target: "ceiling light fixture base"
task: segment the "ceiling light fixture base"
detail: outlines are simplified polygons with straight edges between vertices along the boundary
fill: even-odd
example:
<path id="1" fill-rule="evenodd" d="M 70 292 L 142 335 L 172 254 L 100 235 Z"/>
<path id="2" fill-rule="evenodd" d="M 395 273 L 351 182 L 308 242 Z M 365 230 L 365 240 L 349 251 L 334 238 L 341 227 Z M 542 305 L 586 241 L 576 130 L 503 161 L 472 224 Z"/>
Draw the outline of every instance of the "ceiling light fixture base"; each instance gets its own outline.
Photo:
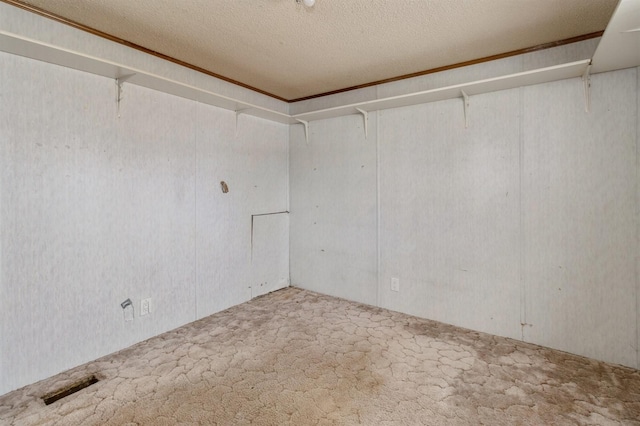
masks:
<path id="1" fill-rule="evenodd" d="M 297 4 L 302 4 L 306 7 L 310 8 L 314 6 L 315 4 L 315 0 L 295 0 Z"/>

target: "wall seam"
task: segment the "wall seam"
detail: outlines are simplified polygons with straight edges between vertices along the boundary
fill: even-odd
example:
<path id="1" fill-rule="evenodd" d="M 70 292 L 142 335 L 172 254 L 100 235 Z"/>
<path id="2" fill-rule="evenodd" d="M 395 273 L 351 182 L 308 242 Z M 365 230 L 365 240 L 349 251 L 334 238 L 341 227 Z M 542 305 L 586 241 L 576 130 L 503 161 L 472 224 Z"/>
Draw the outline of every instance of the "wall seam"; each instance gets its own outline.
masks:
<path id="1" fill-rule="evenodd" d="M 636 247 L 635 278 L 636 284 L 636 303 L 635 307 L 636 317 L 636 368 L 640 369 L 640 269 L 639 263 L 640 261 L 640 193 L 639 174 L 640 160 L 639 156 L 640 132 L 640 67 L 636 67 L 636 133 L 635 137 L 636 161 L 635 173 L 636 197 L 635 203 Z"/>
<path id="2" fill-rule="evenodd" d="M 4 238 L 1 238 L 3 234 L 3 223 L 4 217 L 3 196 L 4 192 L 3 185 L 3 178 L 5 169 L 4 162 L 8 157 L 6 154 L 7 138 L 2 138 L 0 142 L 0 175 L 0 309 L 5 315 L 9 308 L 4 304 L 8 304 L 8 292 L 5 288 L 3 278 L 4 274 L 3 265 L 3 252 Z M 9 375 L 6 369 L 8 364 L 6 361 L 8 357 L 6 346 L 7 326 L 8 321 L 4 320 L 3 314 L 0 314 L 0 336 L 3 336 L 2 343 L 0 350 L 0 376 L 5 378 L 8 383 L 8 391 L 4 388 L 0 388 L 0 395 L 14 389 L 15 378 L 12 382 L 7 376 Z M 0 75 L 2 81 L 6 81 L 5 67 L 0 67 Z"/>
<path id="3" fill-rule="evenodd" d="M 198 244 L 198 234 L 197 221 L 198 211 L 197 206 L 198 184 L 198 133 L 200 129 L 199 123 L 202 109 L 200 105 L 196 104 L 196 127 L 194 133 L 194 200 L 193 202 L 194 206 L 193 221 L 194 219 L 193 244 L 194 256 L 193 281 L 194 291 L 193 289 L 194 303 L 194 320 L 198 320 L 198 296 L 197 298 L 198 290 L 198 252 L 197 248 Z"/>
<path id="4" fill-rule="evenodd" d="M 524 136 L 523 132 L 524 122 L 524 87 L 519 88 L 519 117 L 518 140 L 518 159 L 519 181 L 518 198 L 519 236 L 518 240 L 519 250 L 519 264 L 518 269 L 520 292 L 520 316 L 521 340 L 525 341 L 524 331 L 527 323 L 526 306 L 526 282 L 524 274 L 525 254 L 524 256 L 525 246 L 523 210 L 523 202 L 524 148 Z"/>
<path id="5" fill-rule="evenodd" d="M 381 214 L 380 191 L 380 149 L 379 120 L 380 118 L 379 111 L 375 111 L 376 139 L 376 253 L 377 261 L 376 265 L 377 273 L 376 306 L 380 307 L 381 277 L 381 248 L 380 244 L 381 236 L 381 224 L 380 218 Z"/>
<path id="6" fill-rule="evenodd" d="M 287 287 L 291 286 L 291 208 L 290 204 L 291 190 L 291 175 L 290 171 L 291 167 L 291 157 L 290 153 L 291 141 L 291 124 L 287 124 L 286 149 L 286 165 L 287 169 L 286 182 L 286 211 L 290 213 L 287 216 L 288 248 L 287 246 L 288 256 L 288 268 Z"/>

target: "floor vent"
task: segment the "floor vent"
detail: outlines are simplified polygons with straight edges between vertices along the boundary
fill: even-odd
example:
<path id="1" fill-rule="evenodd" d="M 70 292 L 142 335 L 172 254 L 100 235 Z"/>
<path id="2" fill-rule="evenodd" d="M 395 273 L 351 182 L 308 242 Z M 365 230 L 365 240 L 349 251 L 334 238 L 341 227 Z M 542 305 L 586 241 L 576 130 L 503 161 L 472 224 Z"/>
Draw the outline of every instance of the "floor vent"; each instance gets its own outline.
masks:
<path id="1" fill-rule="evenodd" d="M 70 384 L 69 385 L 54 391 L 42 396 L 42 399 L 46 405 L 52 404 L 54 402 L 77 392 L 98 382 L 100 380 L 94 375 L 92 375 Z"/>

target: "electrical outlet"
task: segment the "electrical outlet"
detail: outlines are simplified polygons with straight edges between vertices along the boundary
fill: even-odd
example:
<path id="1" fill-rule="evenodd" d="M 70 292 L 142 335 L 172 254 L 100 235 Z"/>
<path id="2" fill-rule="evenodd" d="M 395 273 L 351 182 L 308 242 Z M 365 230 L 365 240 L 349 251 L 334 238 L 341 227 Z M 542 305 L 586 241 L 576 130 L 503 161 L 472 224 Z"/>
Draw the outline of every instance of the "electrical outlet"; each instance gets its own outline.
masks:
<path id="1" fill-rule="evenodd" d="M 399 292 L 400 291 L 400 287 L 399 278 L 394 277 L 392 278 L 391 279 L 391 291 Z"/>
<path id="2" fill-rule="evenodd" d="M 151 311 L 151 298 L 145 298 L 147 299 L 142 299 L 141 302 L 140 316 L 148 315 Z"/>

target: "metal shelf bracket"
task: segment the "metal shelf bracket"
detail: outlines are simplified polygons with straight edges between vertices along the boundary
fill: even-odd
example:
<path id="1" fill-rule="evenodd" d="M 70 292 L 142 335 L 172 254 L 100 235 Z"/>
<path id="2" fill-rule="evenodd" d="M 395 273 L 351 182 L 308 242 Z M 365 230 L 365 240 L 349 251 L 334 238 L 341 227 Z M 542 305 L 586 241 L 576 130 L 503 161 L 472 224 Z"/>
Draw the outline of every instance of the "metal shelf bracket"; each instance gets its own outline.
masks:
<path id="1" fill-rule="evenodd" d="M 470 104 L 469 97 L 464 90 L 461 90 L 461 94 L 463 99 L 464 105 L 465 128 L 468 128 L 469 122 L 469 110 Z"/>
<path id="2" fill-rule="evenodd" d="M 246 113 L 244 112 L 248 109 L 241 109 L 239 110 L 235 110 L 235 135 L 237 138 L 238 134 L 238 119 L 241 114 Z"/>
<path id="3" fill-rule="evenodd" d="M 127 74 L 129 75 L 124 75 L 116 78 L 115 81 L 117 87 L 116 92 L 116 98 L 117 116 L 120 117 L 120 103 L 122 99 L 123 85 L 126 81 L 135 75 L 136 74 Z"/>
<path id="4" fill-rule="evenodd" d="M 585 103 L 585 112 L 589 113 L 591 109 L 591 78 L 590 73 L 592 65 L 590 63 L 586 69 L 582 76 L 583 85 L 584 89 Z"/>
<path id="5" fill-rule="evenodd" d="M 304 125 L 306 143 L 308 144 L 309 142 L 309 122 L 304 120 L 298 119 L 296 117 L 296 121 Z"/>
<path id="6" fill-rule="evenodd" d="M 356 108 L 356 110 L 363 116 L 365 135 L 365 139 L 369 138 L 368 137 L 368 111 L 366 111 L 360 108 Z"/>

